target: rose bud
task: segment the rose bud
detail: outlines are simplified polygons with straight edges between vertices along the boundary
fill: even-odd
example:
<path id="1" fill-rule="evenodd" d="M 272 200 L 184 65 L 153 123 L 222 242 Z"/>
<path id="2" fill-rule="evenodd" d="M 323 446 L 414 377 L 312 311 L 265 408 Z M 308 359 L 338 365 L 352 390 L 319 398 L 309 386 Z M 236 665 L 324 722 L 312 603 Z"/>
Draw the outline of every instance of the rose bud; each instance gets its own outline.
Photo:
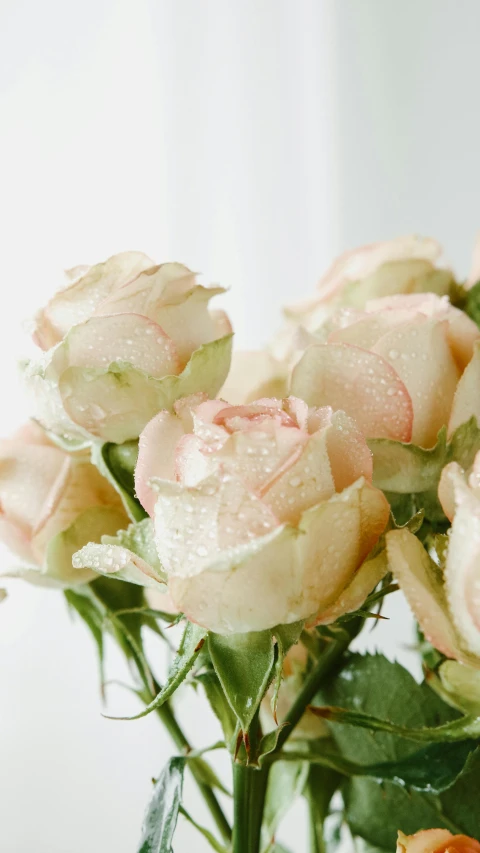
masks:
<path id="1" fill-rule="evenodd" d="M 397 853 L 480 853 L 480 843 L 474 839 L 464 835 L 453 835 L 450 831 L 443 829 L 430 829 L 426 830 L 422 830 L 410 836 L 403 835 L 399 830 L 397 844 Z"/>

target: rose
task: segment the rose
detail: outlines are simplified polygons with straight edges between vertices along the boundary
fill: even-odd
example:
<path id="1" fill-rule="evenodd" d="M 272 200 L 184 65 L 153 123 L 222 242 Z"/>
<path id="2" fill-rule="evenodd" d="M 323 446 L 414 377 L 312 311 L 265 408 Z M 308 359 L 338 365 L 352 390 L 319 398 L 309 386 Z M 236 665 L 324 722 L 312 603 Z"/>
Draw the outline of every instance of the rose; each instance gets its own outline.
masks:
<path id="1" fill-rule="evenodd" d="M 99 541 L 102 534 L 115 532 L 128 522 L 116 492 L 84 457 L 68 455 L 49 440 L 37 425 L 29 423 L 10 439 L 0 441 L 0 538 L 22 562 L 22 567 L 11 571 L 9 575 L 19 575 L 33 582 L 46 585 L 69 586 L 91 580 L 95 576 L 91 571 L 75 572 L 71 563 L 72 553 L 91 539 Z"/>
<path id="2" fill-rule="evenodd" d="M 451 853 L 480 853 L 480 843 L 474 839 L 464 835 L 454 835 L 446 829 L 429 829 L 427 830 L 422 830 L 412 835 L 408 836 L 399 831 L 397 845 L 397 853 Z"/>
<path id="3" fill-rule="evenodd" d="M 178 397 L 201 390 L 211 394 L 216 394 L 227 377 L 230 355 L 230 324 L 225 313 L 208 311 L 209 300 L 223 289 L 199 286 L 194 273 L 181 264 L 156 265 L 144 255 L 134 252 L 117 255 L 102 264 L 72 271 L 70 285 L 54 297 L 36 317 L 34 340 L 47 351 L 41 360 L 29 364 L 26 375 L 36 397 L 37 417 L 47 428 L 67 437 L 99 438 L 119 443 L 136 438 L 149 420 L 160 410 L 170 408 Z"/>
<path id="4" fill-rule="evenodd" d="M 137 496 L 154 520 L 156 547 L 174 605 L 194 622 L 219 633 L 256 631 L 307 618 L 317 622 L 342 599 L 344 614 L 355 605 L 362 589 L 362 602 L 382 575 L 377 558 L 364 562 L 388 523 L 389 507 L 382 493 L 371 485 L 372 460 L 364 439 L 353 421 L 342 412 L 309 409 L 304 402 L 291 397 L 283 402 L 273 399 L 260 400 L 249 406 L 233 407 L 221 400 L 186 400 L 176 405 L 176 415 L 163 411 L 148 424 L 140 437 L 136 479 Z M 163 580 L 160 572 L 141 563 L 129 549 L 88 546 L 73 557 L 77 568 L 94 567 L 97 571 L 139 579 L 138 568 L 145 573 L 145 584 Z"/>
<path id="5" fill-rule="evenodd" d="M 439 498 L 445 513 L 452 523 L 449 536 L 436 536 L 427 540 L 428 554 L 418 539 L 405 529 L 392 531 L 386 535 L 388 560 L 392 572 L 399 582 L 427 639 L 447 657 L 480 669 L 480 453 L 476 456 L 472 470 L 468 475 L 454 461 L 443 469 L 438 490 Z"/>
<path id="6" fill-rule="evenodd" d="M 323 331 L 324 340 L 312 340 L 293 371 L 291 392 L 314 406 L 330 405 L 334 408 L 341 407 L 354 418 L 368 438 L 388 438 L 416 444 L 428 448 L 434 445 L 441 427 L 448 424 L 450 433 L 472 414 L 480 414 L 480 403 L 470 390 L 480 371 L 478 350 L 472 360 L 475 342 L 480 338 L 479 328 L 461 311 L 453 307 L 447 299 L 430 293 L 390 297 L 368 302 L 363 312 L 338 312 Z"/>
<path id="7" fill-rule="evenodd" d="M 317 284 L 318 295 L 311 300 L 288 307 L 285 312 L 290 321 L 296 324 L 300 323 L 310 330 L 315 330 L 337 309 L 343 307 L 362 308 L 369 300 L 392 295 L 431 292 L 447 296 L 454 282 L 452 274 L 449 270 L 436 268 L 435 264 L 441 253 L 441 247 L 434 239 L 407 236 L 363 246 L 346 252 L 336 259 Z"/>

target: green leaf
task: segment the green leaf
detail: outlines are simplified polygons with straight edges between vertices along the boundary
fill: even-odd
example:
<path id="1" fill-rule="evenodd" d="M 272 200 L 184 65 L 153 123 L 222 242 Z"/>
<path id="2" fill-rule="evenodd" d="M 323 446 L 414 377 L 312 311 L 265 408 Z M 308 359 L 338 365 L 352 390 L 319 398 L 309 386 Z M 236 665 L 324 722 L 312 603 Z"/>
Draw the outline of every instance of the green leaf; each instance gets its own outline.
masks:
<path id="1" fill-rule="evenodd" d="M 464 771 L 455 785 L 443 794 L 441 799 L 443 812 L 450 819 L 460 828 L 463 833 L 478 839 L 480 838 L 480 747 L 470 756 Z"/>
<path id="2" fill-rule="evenodd" d="M 308 750 L 291 750 L 278 755 L 278 760 L 291 761 L 308 760 L 312 766 L 318 766 L 349 777 L 370 777 L 380 782 L 389 781 L 408 789 L 433 793 L 440 793 L 451 787 L 462 773 L 470 756 L 476 747 L 476 741 L 468 740 L 461 743 L 432 744 L 402 759 L 372 764 L 361 764 L 347 759 L 337 752 L 320 745 L 318 752 L 313 753 Z"/>
<path id="3" fill-rule="evenodd" d="M 476 418 L 473 417 L 456 429 L 448 443 L 445 426 L 439 431 L 436 445 L 432 448 L 425 449 L 410 443 L 404 443 L 387 439 L 370 439 L 368 443 L 373 455 L 374 466 L 373 473 L 373 484 L 384 491 L 391 505 L 393 514 L 397 523 L 403 523 L 417 511 L 423 509 L 426 517 L 432 524 L 446 524 L 447 522 L 438 498 L 438 485 L 441 473 L 445 465 L 452 461 L 456 461 L 465 469 L 470 468 L 480 447 L 480 430 Z"/>
<path id="4" fill-rule="evenodd" d="M 265 693 L 271 678 L 275 657 L 274 647 L 271 630 L 231 635 L 209 634 L 208 641 L 209 650 L 212 662 L 225 694 L 242 730 L 247 731 Z"/>
<path id="5" fill-rule="evenodd" d="M 333 680 L 326 684 L 317 700 L 334 705 L 346 707 L 354 711 L 361 708 L 363 712 L 400 726 L 410 728 L 434 727 L 453 720 L 457 713 L 440 700 L 426 684 L 417 684 L 411 675 L 397 663 L 393 663 L 378 655 L 352 655 L 349 662 Z M 356 777 L 346 782 L 343 787 L 346 818 L 353 834 L 362 837 L 372 845 L 386 849 L 394 849 L 398 828 L 407 834 L 412 834 L 420 828 L 445 827 L 458 832 L 466 830 L 457 823 L 454 811 L 446 813 L 442 801 L 446 794 L 436 795 L 403 788 L 392 782 Z M 365 765 L 406 760 L 419 750 L 417 744 L 395 734 L 335 723 L 332 733 L 343 757 L 347 760 Z M 447 793 L 453 792 L 462 781 L 462 774 Z M 458 749 L 466 749 L 464 744 L 453 744 Z"/>
<path id="6" fill-rule="evenodd" d="M 196 822 L 186 810 L 183 806 L 180 806 L 180 812 L 193 827 L 205 838 L 216 853 L 230 853 L 215 837 L 210 831 Z"/>
<path id="7" fill-rule="evenodd" d="M 122 499 L 127 512 L 133 521 L 140 521 L 146 518 L 147 514 L 135 496 L 134 472 L 138 455 L 138 440 L 131 440 L 121 444 L 108 442 L 100 446 L 92 445 L 92 460 L 117 491 Z"/>
<path id="8" fill-rule="evenodd" d="M 140 843 L 137 849 L 137 853 L 171 853 L 173 838 L 177 822 L 182 795 L 185 757 L 173 757 L 169 761 L 160 776 L 155 785 L 152 797 L 145 816 Z"/>
<path id="9" fill-rule="evenodd" d="M 108 717 L 109 719 L 132 720 L 142 718 L 163 705 L 170 697 L 184 680 L 193 666 L 206 636 L 206 630 L 188 621 L 179 650 L 171 666 L 166 683 L 154 699 L 139 713 L 131 717 Z"/>
<path id="10" fill-rule="evenodd" d="M 213 711 L 220 723 L 224 734 L 226 743 L 229 744 L 233 739 L 237 723 L 236 717 L 226 697 L 219 679 L 214 670 L 209 670 L 196 675 L 196 680 L 203 686 L 208 700 Z"/>
<path id="11" fill-rule="evenodd" d="M 342 780 L 342 776 L 333 769 L 311 764 L 304 792 L 309 807 L 310 817 L 310 825 L 311 847 L 312 853 L 324 853 L 326 847 L 325 830 L 325 822 L 329 814 L 331 801 Z"/>
<path id="12" fill-rule="evenodd" d="M 315 707 L 311 705 L 310 709 L 313 713 L 330 722 L 347 724 L 372 730 L 387 732 L 413 741 L 427 743 L 440 743 L 460 741 L 480 737 L 480 717 L 476 715 L 467 715 L 437 727 L 411 728 L 394 724 L 371 715 L 356 711 L 349 711 L 345 709 L 333 706 Z"/>

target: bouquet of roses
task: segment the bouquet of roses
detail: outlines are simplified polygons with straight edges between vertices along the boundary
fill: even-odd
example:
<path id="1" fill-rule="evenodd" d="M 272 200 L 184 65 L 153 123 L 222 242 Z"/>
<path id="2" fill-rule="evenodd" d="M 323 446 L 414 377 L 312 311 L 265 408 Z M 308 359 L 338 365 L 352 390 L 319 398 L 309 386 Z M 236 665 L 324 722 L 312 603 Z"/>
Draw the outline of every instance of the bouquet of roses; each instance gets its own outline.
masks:
<path id="1" fill-rule="evenodd" d="M 398 853 L 480 853 L 480 760 L 480 328 L 480 258 L 477 250 L 469 280 L 461 284 L 440 261 L 436 241 L 410 237 L 364 247 L 341 256 L 322 279 L 312 301 L 286 309 L 285 328 L 267 351 L 232 353 L 232 328 L 225 312 L 210 310 L 210 302 L 223 288 L 201 286 L 193 272 L 176 262 L 157 266 L 141 253 L 123 253 L 95 266 L 71 269 L 68 283 L 35 318 L 34 341 L 43 352 L 22 369 L 32 404 L 32 421 L 0 446 L 0 535 L 20 563 L 7 574 L 59 589 L 93 635 L 103 670 L 104 635 L 109 634 L 127 657 L 142 716 L 155 712 L 171 734 L 176 750 L 155 781 L 136 853 L 170 853 L 179 813 L 220 853 L 286 853 L 275 834 L 294 798 L 303 796 L 308 804 L 312 853 L 333 852 L 344 838 L 359 850 L 393 851 L 398 836 Z M 381 654 L 358 654 L 349 648 L 361 632 L 380 618 L 384 600 L 402 590 L 419 625 L 415 648 L 423 666 L 423 683 Z M 175 716 L 176 690 L 203 692 L 223 731 L 217 744 L 190 743 Z M 182 800 L 183 776 L 191 772 L 212 816 L 209 829 Z M 149 631 L 176 650 L 162 685 L 144 640 Z M 232 778 L 220 780 L 209 762 L 209 751 L 221 748 L 231 755 Z"/>

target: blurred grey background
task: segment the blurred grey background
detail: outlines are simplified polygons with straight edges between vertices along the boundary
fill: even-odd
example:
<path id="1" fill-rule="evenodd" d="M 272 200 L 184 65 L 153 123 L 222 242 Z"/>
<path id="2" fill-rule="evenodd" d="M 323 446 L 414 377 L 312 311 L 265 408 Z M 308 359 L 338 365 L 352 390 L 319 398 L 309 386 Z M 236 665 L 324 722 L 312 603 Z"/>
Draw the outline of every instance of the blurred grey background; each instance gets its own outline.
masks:
<path id="1" fill-rule="evenodd" d="M 310 293 L 323 269 L 340 249 L 413 231 L 438 237 L 460 275 L 467 272 L 474 237 L 480 225 L 479 3 L 474 0 L 241 0 L 42 0 L 0 0 L 0 217 L 2 229 L 0 338 L 2 434 L 11 431 L 27 414 L 15 369 L 16 358 L 29 350 L 20 325 L 62 282 L 61 269 L 80 263 L 91 263 L 128 248 L 143 249 L 159 261 L 180 260 L 232 289 L 224 299 L 237 330 L 237 345 L 254 347 L 265 343 L 278 326 L 280 304 Z M 6 853 L 134 853 L 152 775 L 157 775 L 171 748 L 155 719 L 116 724 L 101 718 L 93 647 L 82 626 L 69 622 L 61 596 L 10 582 L 8 599 L 0 608 L 0 849 Z M 368 642 L 409 664 L 410 619 L 400 602 L 390 622 L 368 636 Z M 181 714 L 192 738 L 204 745 L 218 737 L 214 723 L 192 693 L 186 693 Z M 301 804 L 287 820 L 281 837 L 294 853 L 306 850 Z M 174 850 L 205 849 L 187 826 L 180 826 Z M 133 699 L 116 689 L 109 707 L 114 714 L 134 710 Z M 113 677 L 127 677 L 113 649 L 108 662 Z M 203 820 L 201 806 L 189 788 L 193 812 Z M 10 558 L 2 551 L 2 567 L 8 568 Z"/>

